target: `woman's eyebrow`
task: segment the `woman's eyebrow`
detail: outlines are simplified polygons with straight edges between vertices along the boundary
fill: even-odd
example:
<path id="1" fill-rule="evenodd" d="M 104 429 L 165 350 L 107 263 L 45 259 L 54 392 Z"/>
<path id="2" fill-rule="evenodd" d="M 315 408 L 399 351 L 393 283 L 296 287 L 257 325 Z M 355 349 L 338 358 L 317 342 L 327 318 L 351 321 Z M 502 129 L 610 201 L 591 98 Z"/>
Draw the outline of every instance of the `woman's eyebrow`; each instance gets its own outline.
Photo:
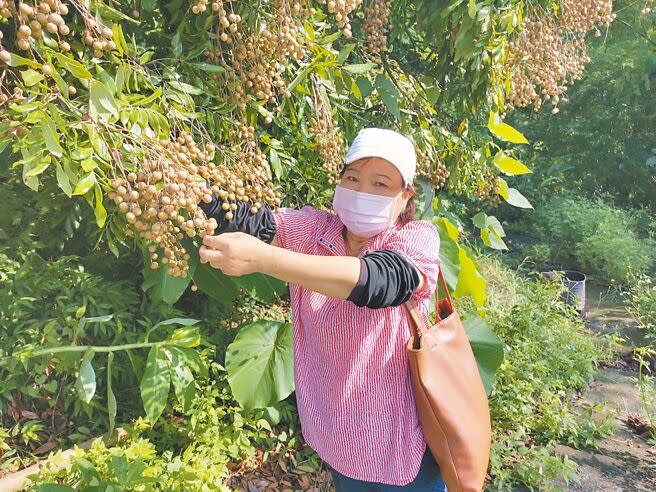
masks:
<path id="1" fill-rule="evenodd" d="M 391 179 L 388 175 L 380 173 L 377 173 L 377 176 L 381 176 L 387 178 L 387 179 Z"/>

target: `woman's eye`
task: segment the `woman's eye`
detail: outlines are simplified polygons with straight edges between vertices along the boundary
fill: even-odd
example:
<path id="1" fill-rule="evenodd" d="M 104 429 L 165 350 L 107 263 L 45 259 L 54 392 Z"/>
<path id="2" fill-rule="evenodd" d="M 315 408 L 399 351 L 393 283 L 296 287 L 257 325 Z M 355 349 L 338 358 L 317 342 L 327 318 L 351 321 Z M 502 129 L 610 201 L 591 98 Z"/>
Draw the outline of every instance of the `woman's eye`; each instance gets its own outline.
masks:
<path id="1" fill-rule="evenodd" d="M 349 180 L 356 181 L 358 180 L 356 178 L 352 176 L 349 176 L 345 179 Z"/>
<path id="2" fill-rule="evenodd" d="M 380 185 L 386 187 L 388 186 L 385 183 L 381 182 L 376 182 L 376 185 Z"/>

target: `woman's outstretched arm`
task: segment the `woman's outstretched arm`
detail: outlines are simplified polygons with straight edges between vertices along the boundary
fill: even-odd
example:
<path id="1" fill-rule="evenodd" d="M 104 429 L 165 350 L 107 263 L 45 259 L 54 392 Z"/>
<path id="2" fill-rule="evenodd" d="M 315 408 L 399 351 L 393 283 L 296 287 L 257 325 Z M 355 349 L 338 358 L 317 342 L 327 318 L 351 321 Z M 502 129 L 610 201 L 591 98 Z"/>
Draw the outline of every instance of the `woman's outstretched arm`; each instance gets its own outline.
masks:
<path id="1" fill-rule="evenodd" d="M 204 237 L 200 253 L 201 261 L 205 262 L 229 275 L 242 275 L 255 272 L 263 273 L 285 281 L 290 282 L 331 297 L 353 301 L 356 305 L 376 308 L 398 305 L 407 300 L 414 291 L 421 287 L 423 279 L 414 267 L 397 252 L 382 250 L 367 253 L 363 259 L 350 256 L 333 256 L 311 255 L 292 251 L 266 243 L 245 233 L 237 232 Z"/>

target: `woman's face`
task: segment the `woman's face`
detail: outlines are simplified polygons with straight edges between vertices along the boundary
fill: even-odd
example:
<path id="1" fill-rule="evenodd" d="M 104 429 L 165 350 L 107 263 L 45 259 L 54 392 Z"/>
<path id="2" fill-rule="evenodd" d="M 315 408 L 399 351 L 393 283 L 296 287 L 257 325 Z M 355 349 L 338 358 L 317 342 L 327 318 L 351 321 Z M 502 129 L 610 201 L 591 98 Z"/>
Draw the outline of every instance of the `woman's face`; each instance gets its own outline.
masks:
<path id="1" fill-rule="evenodd" d="M 338 185 L 356 191 L 393 197 L 398 196 L 396 207 L 396 214 L 397 216 L 405 209 L 407 202 L 413 194 L 411 190 L 406 190 L 403 184 L 403 179 L 398 169 L 386 160 L 378 157 L 366 157 L 353 162 L 347 166 Z"/>

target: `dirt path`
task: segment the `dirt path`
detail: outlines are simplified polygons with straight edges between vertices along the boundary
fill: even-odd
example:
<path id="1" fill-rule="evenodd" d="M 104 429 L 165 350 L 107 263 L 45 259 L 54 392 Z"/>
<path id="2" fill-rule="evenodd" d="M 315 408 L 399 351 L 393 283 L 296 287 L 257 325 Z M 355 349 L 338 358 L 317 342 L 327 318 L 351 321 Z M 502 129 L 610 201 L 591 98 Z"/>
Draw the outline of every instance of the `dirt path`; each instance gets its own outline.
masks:
<path id="1" fill-rule="evenodd" d="M 603 368 L 595 380 L 590 385 L 590 390 L 573 405 L 578 406 L 583 402 L 607 402 L 606 409 L 615 409 L 615 418 L 618 425 L 615 435 L 599 440 L 600 450 L 584 451 L 561 445 L 556 447 L 556 451 L 567 456 L 579 465 L 580 484 L 559 482 L 564 491 L 608 492 L 656 492 L 656 446 L 650 446 L 627 425 L 626 421 L 628 412 L 638 412 L 641 403 L 635 382 L 631 380 L 631 376 L 637 376 L 636 367 L 632 364 L 630 355 L 633 347 L 646 344 L 644 339 L 634 320 L 628 314 L 622 304 L 621 300 L 613 299 L 598 287 L 591 285 L 586 287 L 586 322 L 591 329 L 601 333 L 618 332 L 628 338 L 621 350 L 623 356 L 617 364 Z"/>

